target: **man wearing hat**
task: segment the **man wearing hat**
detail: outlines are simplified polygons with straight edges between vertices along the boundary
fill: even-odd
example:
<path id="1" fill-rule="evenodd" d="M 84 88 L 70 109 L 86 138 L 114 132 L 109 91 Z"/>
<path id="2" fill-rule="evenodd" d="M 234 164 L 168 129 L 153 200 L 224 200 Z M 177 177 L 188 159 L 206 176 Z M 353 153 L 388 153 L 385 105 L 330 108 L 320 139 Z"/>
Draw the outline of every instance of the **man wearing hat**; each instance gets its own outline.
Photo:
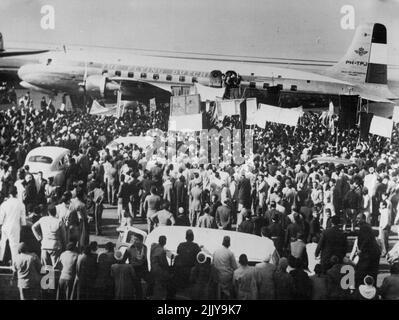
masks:
<path id="1" fill-rule="evenodd" d="M 254 269 L 255 273 L 255 278 L 257 286 L 257 299 L 266 300 L 275 300 L 275 285 L 273 276 L 276 270 L 276 266 L 270 263 L 271 258 L 270 254 L 267 254 L 261 263 L 256 264 Z"/>

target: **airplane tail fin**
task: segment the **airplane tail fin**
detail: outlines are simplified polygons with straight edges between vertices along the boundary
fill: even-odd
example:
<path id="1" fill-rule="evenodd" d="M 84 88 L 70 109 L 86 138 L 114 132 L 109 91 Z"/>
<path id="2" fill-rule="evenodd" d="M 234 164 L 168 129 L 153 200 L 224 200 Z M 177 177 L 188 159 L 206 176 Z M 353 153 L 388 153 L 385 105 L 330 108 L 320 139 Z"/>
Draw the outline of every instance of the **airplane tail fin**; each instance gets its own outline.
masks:
<path id="1" fill-rule="evenodd" d="M 326 74 L 335 78 L 354 83 L 363 83 L 387 85 L 387 62 L 388 58 L 387 45 L 387 33 L 386 28 L 383 24 L 375 23 L 367 23 L 359 26 L 356 30 L 355 35 L 349 48 L 344 56 L 338 63 L 326 70 Z"/>
<path id="2" fill-rule="evenodd" d="M 0 52 L 4 51 L 4 46 L 2 33 L 0 33 Z"/>

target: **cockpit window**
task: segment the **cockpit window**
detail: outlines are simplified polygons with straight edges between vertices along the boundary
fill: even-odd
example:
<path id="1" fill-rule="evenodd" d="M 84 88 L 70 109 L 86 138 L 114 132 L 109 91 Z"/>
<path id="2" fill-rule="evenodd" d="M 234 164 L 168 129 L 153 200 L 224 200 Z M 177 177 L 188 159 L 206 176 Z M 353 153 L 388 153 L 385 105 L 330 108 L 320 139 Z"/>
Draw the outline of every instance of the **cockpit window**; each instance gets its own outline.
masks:
<path id="1" fill-rule="evenodd" d="M 52 61 L 52 60 L 50 57 L 48 60 L 47 58 L 47 62 L 46 65 L 50 65 Z"/>
<path id="2" fill-rule="evenodd" d="M 47 164 L 51 164 L 53 160 L 52 159 L 52 158 L 46 156 L 36 155 L 34 156 L 29 157 L 28 161 L 30 162 L 43 163 Z"/>

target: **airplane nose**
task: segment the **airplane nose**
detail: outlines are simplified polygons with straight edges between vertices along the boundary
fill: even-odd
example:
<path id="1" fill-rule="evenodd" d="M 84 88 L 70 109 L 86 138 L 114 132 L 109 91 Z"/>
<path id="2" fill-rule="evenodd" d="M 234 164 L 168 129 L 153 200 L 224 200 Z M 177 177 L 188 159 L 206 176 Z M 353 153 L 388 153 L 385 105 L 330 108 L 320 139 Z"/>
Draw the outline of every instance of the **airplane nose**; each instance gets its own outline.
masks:
<path id="1" fill-rule="evenodd" d="M 35 66 L 31 65 L 24 65 L 19 68 L 17 73 L 19 78 L 24 81 L 25 81 L 29 82 L 30 78 L 33 74 L 35 70 L 34 69 Z"/>

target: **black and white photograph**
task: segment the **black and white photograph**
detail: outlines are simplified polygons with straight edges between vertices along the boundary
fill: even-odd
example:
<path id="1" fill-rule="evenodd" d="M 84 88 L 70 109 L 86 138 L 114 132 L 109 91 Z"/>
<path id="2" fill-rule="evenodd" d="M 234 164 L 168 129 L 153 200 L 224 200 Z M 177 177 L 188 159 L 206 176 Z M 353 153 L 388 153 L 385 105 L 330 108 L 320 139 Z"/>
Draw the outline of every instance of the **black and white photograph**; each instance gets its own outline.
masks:
<path id="1" fill-rule="evenodd" d="M 303 301 L 308 300 L 399 300 L 399 0 L 68 0 L 0 0 L 0 300 L 80 300 L 139 300 L 154 317 L 173 316 L 177 318 L 218 317 L 243 319 L 247 300 Z"/>

